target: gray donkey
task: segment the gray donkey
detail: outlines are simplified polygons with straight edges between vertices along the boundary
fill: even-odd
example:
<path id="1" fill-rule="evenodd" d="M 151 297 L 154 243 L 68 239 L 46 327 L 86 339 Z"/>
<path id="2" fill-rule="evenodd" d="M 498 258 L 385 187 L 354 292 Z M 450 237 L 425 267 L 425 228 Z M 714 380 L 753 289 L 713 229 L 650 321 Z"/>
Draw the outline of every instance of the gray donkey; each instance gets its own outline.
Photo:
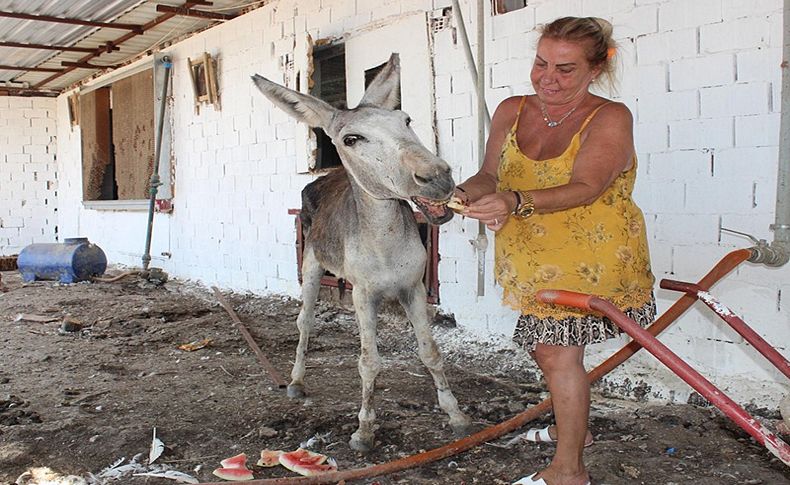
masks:
<path id="1" fill-rule="evenodd" d="M 359 428 L 351 437 L 350 446 L 359 451 L 368 451 L 374 446 L 374 387 L 381 365 L 376 336 L 378 306 L 385 299 L 398 299 L 417 334 L 419 356 L 431 373 L 438 392 L 438 404 L 449 416 L 449 424 L 458 435 L 468 431 L 470 419 L 461 411 L 445 377 L 442 358 L 429 328 L 425 289 L 422 279 L 426 261 L 426 253 L 419 236 L 417 222 L 407 201 L 411 200 L 431 224 L 441 224 L 453 218 L 446 205 L 455 187 L 448 164 L 428 151 L 409 126 L 411 120 L 407 114 L 394 108 L 399 100 L 400 71 L 398 54 L 394 54 L 370 85 L 359 105 L 351 110 L 336 109 L 320 99 L 285 88 L 257 74 L 252 79 L 261 92 L 276 105 L 297 120 L 323 129 L 337 148 L 343 167 L 315 180 L 303 189 L 301 216 L 305 233 L 302 267 L 302 308 L 297 320 L 300 336 L 287 393 L 289 397 L 304 397 L 305 356 L 310 332 L 314 324 L 314 310 L 322 276 L 326 270 L 353 283 L 352 295 L 361 342 L 358 367 L 362 382 L 362 402 L 359 414 Z"/>

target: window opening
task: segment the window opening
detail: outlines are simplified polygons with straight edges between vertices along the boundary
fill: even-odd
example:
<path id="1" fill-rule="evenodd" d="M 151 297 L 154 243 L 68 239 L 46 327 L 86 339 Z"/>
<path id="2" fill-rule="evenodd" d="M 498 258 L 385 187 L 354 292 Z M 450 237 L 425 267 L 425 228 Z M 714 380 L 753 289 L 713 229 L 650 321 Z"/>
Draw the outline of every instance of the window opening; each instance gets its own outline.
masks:
<path id="1" fill-rule="evenodd" d="M 313 70 L 311 79 L 310 94 L 319 98 L 337 108 L 342 109 L 347 107 L 346 90 L 345 59 L 345 44 L 331 44 L 323 46 L 315 46 L 313 52 Z M 315 170 L 319 170 L 342 165 L 336 149 L 328 135 L 320 128 L 313 128 L 317 142 Z"/>
<path id="2" fill-rule="evenodd" d="M 527 0 L 492 0 L 492 10 L 495 15 L 504 14 L 527 7 Z"/>
<path id="3" fill-rule="evenodd" d="M 154 146 L 154 96 L 153 69 L 148 69 L 81 96 L 79 116 L 82 138 L 83 201 L 110 200 L 133 200 L 146 199 L 148 195 L 148 182 L 153 168 Z"/>

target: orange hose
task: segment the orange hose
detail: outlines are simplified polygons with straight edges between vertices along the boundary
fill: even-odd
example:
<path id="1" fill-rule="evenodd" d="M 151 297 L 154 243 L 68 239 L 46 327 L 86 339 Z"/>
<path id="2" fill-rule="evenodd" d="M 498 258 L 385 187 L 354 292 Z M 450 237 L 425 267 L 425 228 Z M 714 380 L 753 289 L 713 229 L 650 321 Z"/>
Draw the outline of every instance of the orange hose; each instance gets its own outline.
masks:
<path id="1" fill-rule="evenodd" d="M 92 277 L 91 280 L 101 282 L 114 282 L 128 276 L 135 275 L 139 274 L 141 272 L 136 270 L 127 271 L 115 276 L 111 277 Z"/>
<path id="2" fill-rule="evenodd" d="M 549 398 L 505 421 L 453 442 L 425 452 L 384 463 L 361 468 L 333 472 L 311 477 L 289 477 L 244 481 L 248 485 L 311 485 L 330 484 L 384 475 L 404 470 L 450 457 L 483 443 L 500 437 L 521 427 L 545 413 L 551 410 L 551 399 Z M 716 264 L 711 271 L 697 283 L 703 290 L 707 290 L 727 274 L 752 255 L 750 249 L 741 249 L 729 253 Z M 621 364 L 643 347 L 633 340 L 608 359 L 588 373 L 589 382 L 596 381 Z M 684 295 L 645 330 L 656 336 L 665 329 L 696 301 L 694 297 Z M 226 485 L 228 482 L 208 482 L 201 485 Z"/>

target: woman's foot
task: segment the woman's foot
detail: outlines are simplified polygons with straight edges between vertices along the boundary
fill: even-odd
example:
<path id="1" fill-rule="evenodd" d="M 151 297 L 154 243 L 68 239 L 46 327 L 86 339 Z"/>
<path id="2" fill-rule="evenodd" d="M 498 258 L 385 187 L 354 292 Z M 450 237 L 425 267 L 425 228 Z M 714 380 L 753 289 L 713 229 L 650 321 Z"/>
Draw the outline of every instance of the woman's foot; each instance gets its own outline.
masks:
<path id="1" fill-rule="evenodd" d="M 541 429 L 534 428 L 527 431 L 525 440 L 540 443 L 555 443 L 557 439 L 557 432 L 556 425 L 551 425 Z M 588 430 L 585 437 L 584 446 L 587 447 L 593 444 L 594 439 L 590 431 Z"/>
<path id="2" fill-rule="evenodd" d="M 512 485 L 527 485 L 531 484 L 538 485 L 590 485 L 590 481 L 589 476 L 585 470 L 578 474 L 571 474 L 563 473 L 553 470 L 549 467 L 539 472 L 518 480 Z"/>

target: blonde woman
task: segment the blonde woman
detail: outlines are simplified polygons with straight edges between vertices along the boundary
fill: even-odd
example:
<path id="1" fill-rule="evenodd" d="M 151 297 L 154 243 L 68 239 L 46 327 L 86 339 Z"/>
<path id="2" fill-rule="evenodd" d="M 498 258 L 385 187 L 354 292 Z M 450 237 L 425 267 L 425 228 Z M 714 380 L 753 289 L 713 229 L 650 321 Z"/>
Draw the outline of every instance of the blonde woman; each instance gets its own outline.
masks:
<path id="1" fill-rule="evenodd" d="M 535 298 L 536 291 L 545 288 L 562 289 L 594 294 L 608 299 L 645 327 L 655 316 L 653 285 L 643 215 L 631 198 L 637 163 L 633 137 L 633 118 L 627 106 L 590 93 L 590 85 L 602 80 L 613 86 L 616 48 L 610 23 L 600 18 L 564 17 L 543 26 L 530 76 L 536 94 L 508 98 L 495 109 L 482 170 L 459 185 L 455 195 L 468 204 L 463 214 L 482 221 L 496 233 L 495 275 L 504 292 L 504 303 L 521 312 L 514 333 L 514 341 L 528 349 L 542 371 L 552 397 L 555 425 L 528 433 L 528 440 L 556 443 L 556 452 L 549 466 L 515 482 L 519 484 L 584 485 L 591 482 L 583 461 L 583 449 L 593 442 L 588 427 L 590 391 L 583 362 L 585 346 L 619 335 L 617 327 L 604 316 L 540 303 Z"/>

